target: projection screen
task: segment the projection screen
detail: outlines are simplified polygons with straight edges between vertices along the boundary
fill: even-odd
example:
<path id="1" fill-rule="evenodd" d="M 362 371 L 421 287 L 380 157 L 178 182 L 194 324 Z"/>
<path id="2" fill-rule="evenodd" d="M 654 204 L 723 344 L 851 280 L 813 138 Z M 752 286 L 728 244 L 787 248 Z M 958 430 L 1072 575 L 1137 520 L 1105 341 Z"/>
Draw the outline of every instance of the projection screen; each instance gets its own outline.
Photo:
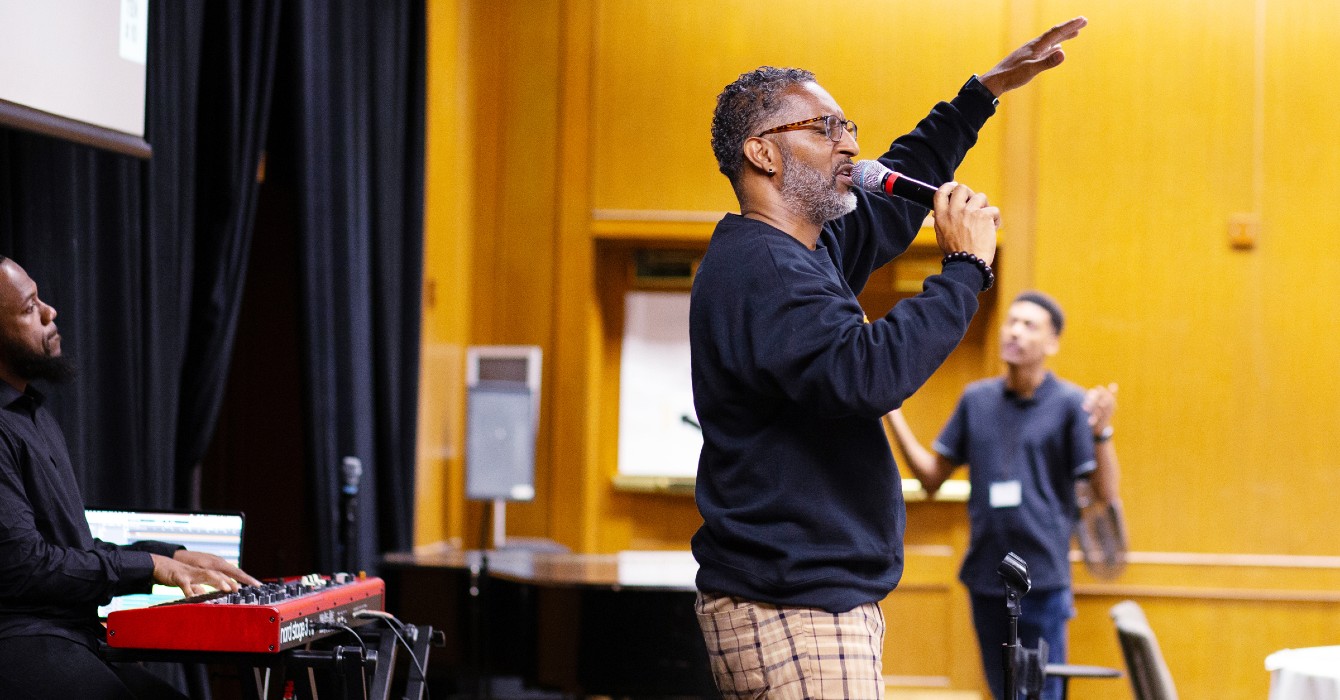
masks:
<path id="1" fill-rule="evenodd" d="M 143 158 L 152 154 L 145 136 L 146 77 L 149 0 L 0 0 L 0 124 L 58 137 Z"/>

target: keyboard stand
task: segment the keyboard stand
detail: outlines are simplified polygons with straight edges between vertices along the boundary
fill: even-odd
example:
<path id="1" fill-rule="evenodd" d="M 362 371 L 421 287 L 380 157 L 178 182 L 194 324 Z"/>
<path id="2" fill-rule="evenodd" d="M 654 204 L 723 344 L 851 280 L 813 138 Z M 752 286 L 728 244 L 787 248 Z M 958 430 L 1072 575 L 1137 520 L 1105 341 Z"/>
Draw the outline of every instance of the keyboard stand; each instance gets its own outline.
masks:
<path id="1" fill-rule="evenodd" d="M 322 683 L 320 697 L 338 700 L 389 700 L 399 645 L 396 635 L 388 628 L 369 629 L 366 625 L 358 633 L 366 646 L 343 644 L 327 649 L 292 649 L 274 654 L 172 650 L 152 650 L 100 647 L 105 659 L 114 662 L 136 662 L 153 661 L 233 666 L 241 671 L 242 697 L 246 700 L 279 700 L 285 697 L 316 698 L 318 681 Z M 443 635 L 430 627 L 405 624 L 403 634 L 418 660 L 426 670 L 430 645 L 443 643 Z M 410 659 L 404 700 L 422 700 L 425 683 L 421 669 Z"/>
<path id="2" fill-rule="evenodd" d="M 446 643 L 443 633 L 427 625 L 404 625 L 402 637 L 413 653 L 407 660 L 408 664 L 405 689 L 402 700 L 423 700 L 426 681 L 423 673 L 427 668 L 431 645 L 442 646 Z M 377 672 L 372 677 L 367 700 L 390 700 L 392 677 L 401 648 L 395 633 L 388 628 L 380 627 L 375 630 L 360 632 L 370 648 L 375 645 L 375 654 L 384 663 L 379 663 Z"/>

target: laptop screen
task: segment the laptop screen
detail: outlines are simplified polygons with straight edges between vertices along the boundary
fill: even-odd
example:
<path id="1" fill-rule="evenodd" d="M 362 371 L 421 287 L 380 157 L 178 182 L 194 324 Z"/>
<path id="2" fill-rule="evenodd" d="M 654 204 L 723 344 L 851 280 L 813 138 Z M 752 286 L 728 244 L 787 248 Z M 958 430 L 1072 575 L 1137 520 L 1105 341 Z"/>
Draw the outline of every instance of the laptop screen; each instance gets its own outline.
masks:
<path id="1" fill-rule="evenodd" d="M 129 544 L 143 540 L 154 540 L 181 545 L 189 549 L 212 553 L 240 567 L 244 516 L 238 512 L 181 512 L 142 510 L 119 510 L 88 508 L 85 512 L 93 537 L 114 544 Z M 117 596 L 107 605 L 99 608 L 99 616 L 105 618 L 111 611 L 151 606 L 181 598 L 185 596 L 179 588 L 155 584 L 151 593 Z"/>

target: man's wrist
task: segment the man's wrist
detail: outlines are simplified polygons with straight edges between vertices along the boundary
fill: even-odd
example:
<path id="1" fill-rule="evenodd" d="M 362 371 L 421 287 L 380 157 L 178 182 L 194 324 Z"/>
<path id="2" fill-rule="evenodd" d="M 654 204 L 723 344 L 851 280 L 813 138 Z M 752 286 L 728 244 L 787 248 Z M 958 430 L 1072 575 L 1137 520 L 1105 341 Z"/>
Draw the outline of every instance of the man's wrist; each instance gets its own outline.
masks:
<path id="1" fill-rule="evenodd" d="M 1094 444 L 1100 444 L 1111 440 L 1114 434 L 1114 426 L 1108 425 L 1101 431 L 1094 434 L 1093 438 Z"/>
<path id="2" fill-rule="evenodd" d="M 969 92 L 980 96 L 994 106 L 999 105 L 999 99 L 981 80 L 980 76 L 974 75 L 961 87 L 961 92 Z"/>
<path id="3" fill-rule="evenodd" d="M 994 285 L 995 279 L 995 275 L 989 264 L 981 258 L 973 254 L 966 251 L 957 251 L 947 254 L 941 261 L 942 267 L 952 262 L 969 262 L 976 266 L 982 275 L 983 281 L 979 293 L 987 291 Z"/>

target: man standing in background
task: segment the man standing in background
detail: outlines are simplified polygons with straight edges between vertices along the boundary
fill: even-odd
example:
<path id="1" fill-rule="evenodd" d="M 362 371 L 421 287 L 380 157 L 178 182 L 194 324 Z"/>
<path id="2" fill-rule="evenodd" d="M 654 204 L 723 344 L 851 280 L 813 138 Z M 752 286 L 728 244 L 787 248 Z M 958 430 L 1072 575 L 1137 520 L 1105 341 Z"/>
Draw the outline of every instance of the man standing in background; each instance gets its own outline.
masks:
<path id="1" fill-rule="evenodd" d="M 889 415 L 897 443 L 911 471 L 931 497 L 959 465 L 968 464 L 971 489 L 968 504 L 971 538 L 959 576 L 971 594 L 973 618 L 985 674 L 995 699 L 1005 697 L 1001 646 L 1007 643 L 1008 613 L 998 568 L 1007 553 L 1014 552 L 1026 561 L 1033 587 L 1024 600 L 1018 623 L 1019 645 L 1033 650 L 1041 637 L 1048 643 L 1050 663 L 1065 663 L 1068 621 L 1073 615 L 1069 554 L 1071 538 L 1079 513 L 1076 490 L 1090 491 L 1100 504 L 1117 504 L 1119 471 L 1111 422 L 1115 407 L 1116 384 L 1084 390 L 1053 375 L 1046 367 L 1046 359 L 1057 353 L 1065 316 L 1053 298 L 1039 292 L 1025 292 L 1013 300 L 1000 331 L 1001 358 L 1007 366 L 1004 376 L 974 382 L 966 388 L 951 419 L 929 452 L 918 442 L 899 409 Z M 1049 678 L 1042 696 L 1047 700 L 1060 700 L 1062 679 Z"/>

